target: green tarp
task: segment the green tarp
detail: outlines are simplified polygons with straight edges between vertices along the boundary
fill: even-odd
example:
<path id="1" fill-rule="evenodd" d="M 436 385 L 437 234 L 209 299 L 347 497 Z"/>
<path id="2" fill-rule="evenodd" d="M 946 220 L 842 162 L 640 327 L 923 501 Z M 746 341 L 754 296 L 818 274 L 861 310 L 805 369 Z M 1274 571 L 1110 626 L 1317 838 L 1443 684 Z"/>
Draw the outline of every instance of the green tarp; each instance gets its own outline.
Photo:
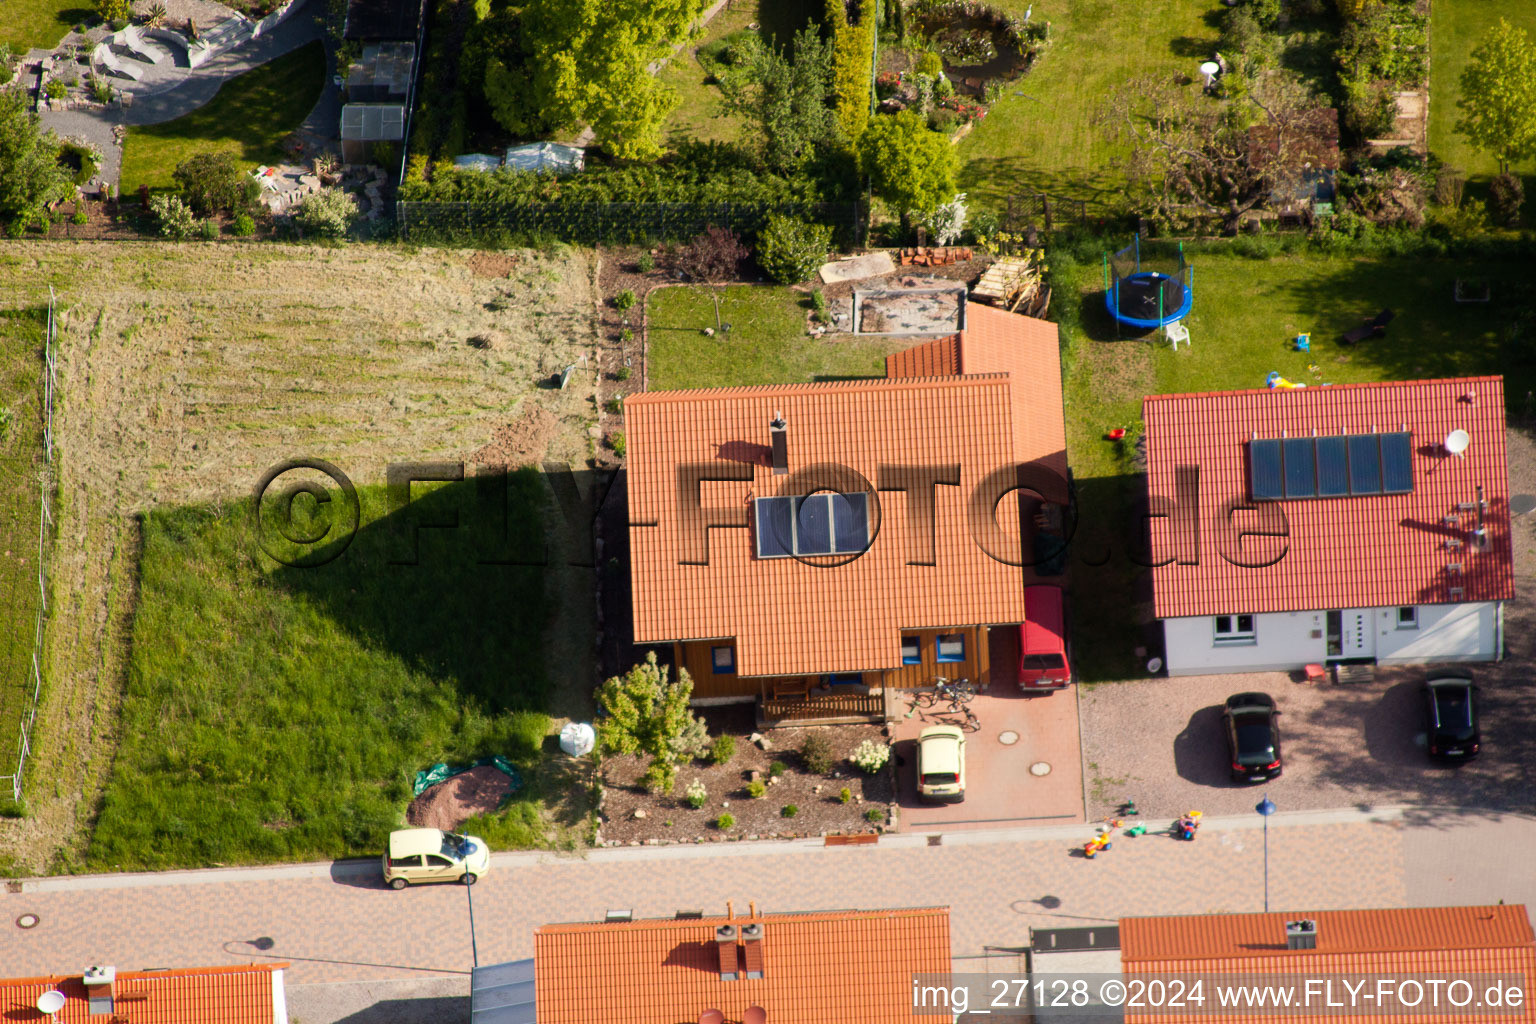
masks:
<path id="1" fill-rule="evenodd" d="M 521 779 L 512 764 L 500 755 L 490 755 L 467 765 L 452 767 L 444 763 L 439 763 L 417 773 L 414 782 L 414 795 L 418 796 L 428 788 L 477 767 L 492 766 L 507 775 L 511 781 L 513 792 L 521 786 Z"/>

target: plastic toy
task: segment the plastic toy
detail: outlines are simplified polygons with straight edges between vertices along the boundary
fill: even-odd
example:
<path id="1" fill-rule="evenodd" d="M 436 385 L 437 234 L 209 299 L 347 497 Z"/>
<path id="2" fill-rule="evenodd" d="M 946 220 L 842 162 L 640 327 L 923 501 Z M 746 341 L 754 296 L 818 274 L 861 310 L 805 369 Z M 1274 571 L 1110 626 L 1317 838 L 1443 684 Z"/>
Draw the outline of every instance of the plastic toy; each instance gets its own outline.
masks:
<path id="1" fill-rule="evenodd" d="M 1107 439 L 1113 441 L 1123 440 L 1127 433 L 1126 428 L 1116 428 L 1111 430 L 1107 434 Z"/>
<path id="2" fill-rule="evenodd" d="M 1145 834 L 1146 830 L 1146 825 L 1138 824 L 1126 830 L 1125 834 L 1128 836 L 1139 836 Z"/>
<path id="3" fill-rule="evenodd" d="M 1266 379 L 1266 387 L 1273 389 L 1283 389 L 1306 388 L 1305 384 L 1290 381 L 1282 376 L 1276 371 L 1271 371 Z"/>
<path id="4" fill-rule="evenodd" d="M 1303 352 L 1310 352 L 1310 332 L 1305 332 L 1298 335 L 1294 340 L 1295 350 Z"/>
<path id="5" fill-rule="evenodd" d="M 1193 841 L 1201 821 L 1202 813 L 1198 811 L 1192 811 L 1185 814 L 1175 826 L 1179 838 L 1186 841 Z"/>

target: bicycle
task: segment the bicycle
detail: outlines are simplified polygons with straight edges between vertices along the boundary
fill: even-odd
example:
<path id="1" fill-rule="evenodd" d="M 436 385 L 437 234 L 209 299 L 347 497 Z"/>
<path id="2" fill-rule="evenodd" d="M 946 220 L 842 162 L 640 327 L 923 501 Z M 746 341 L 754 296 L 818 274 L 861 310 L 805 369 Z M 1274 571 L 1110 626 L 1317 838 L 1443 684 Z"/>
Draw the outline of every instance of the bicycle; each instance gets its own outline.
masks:
<path id="1" fill-rule="evenodd" d="M 931 708 L 943 701 L 947 701 L 949 705 L 946 711 L 957 713 L 964 711 L 977 692 L 976 688 L 966 679 L 961 679 L 952 684 L 945 677 L 937 677 L 935 681 L 936 685 L 933 691 L 917 694 L 914 698 L 914 707 L 926 709 Z"/>

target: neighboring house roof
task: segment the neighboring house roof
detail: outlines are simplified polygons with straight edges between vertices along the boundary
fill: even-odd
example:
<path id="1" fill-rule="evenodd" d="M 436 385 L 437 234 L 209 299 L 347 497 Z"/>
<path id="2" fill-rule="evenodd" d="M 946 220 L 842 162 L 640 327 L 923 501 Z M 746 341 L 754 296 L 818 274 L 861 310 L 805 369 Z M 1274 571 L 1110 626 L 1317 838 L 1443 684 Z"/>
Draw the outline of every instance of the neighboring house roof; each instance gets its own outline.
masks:
<path id="1" fill-rule="evenodd" d="M 1176 468 L 1198 467 L 1198 550 L 1175 515 L 1151 520 L 1152 561 L 1175 560 L 1152 570 L 1155 616 L 1161 618 L 1215 614 L 1338 609 L 1511 599 L 1514 593 L 1502 377 L 1476 378 L 1157 396 L 1144 400 L 1149 495 L 1154 504 L 1177 500 Z M 1249 477 L 1251 440 L 1400 432 L 1411 432 L 1411 493 L 1252 502 Z M 1276 523 L 1282 513 L 1290 539 L 1248 536 L 1239 547 L 1238 531 Z M 1470 445 L 1460 458 L 1444 451 L 1443 440 L 1458 428 L 1470 436 Z M 1475 541 L 1477 488 L 1482 487 L 1487 547 L 1480 551 Z M 1219 552 L 1223 545 L 1240 561 L 1258 564 L 1285 552 L 1274 564 L 1259 569 L 1236 564 Z M 1228 513 L 1230 501 L 1252 510 Z"/>
<path id="2" fill-rule="evenodd" d="M 825 1024 L 833 1021 L 884 1024 L 928 1021 L 913 1010 L 911 991 L 913 973 L 948 973 L 951 957 L 948 907 L 877 911 L 848 911 L 544 926 L 535 932 L 536 995 L 538 1024 L 588 1024 L 598 1020 L 631 1024 L 674 1024 L 698 1020 L 705 1009 L 721 1010 L 726 1021 L 743 1021 L 749 1006 L 762 1007 L 770 1024 Z M 763 925 L 761 979 L 743 976 L 754 966 L 750 953 L 737 949 L 742 976 L 722 981 L 715 928 L 730 923 L 739 928 L 752 922 Z"/>
<path id="3" fill-rule="evenodd" d="M 642 393 L 625 402 L 635 642 L 735 637 L 741 675 L 785 675 L 876 670 L 901 665 L 900 634 L 903 629 L 1021 622 L 1027 573 L 988 554 L 972 537 L 972 495 L 986 476 L 1015 463 L 1034 463 L 1065 474 L 1059 366 L 1053 325 L 1048 337 L 1024 318 L 987 309 L 961 337 L 960 348 L 976 347 L 977 361 L 1020 364 L 1015 373 L 977 373 L 966 361 L 968 375 Z M 756 559 L 751 529 L 709 529 L 706 564 L 683 564 L 699 553 L 685 549 L 685 497 L 680 492 L 677 467 L 697 463 L 741 478 L 701 484 L 698 499 L 704 507 L 733 509 L 748 523 L 752 497 L 773 496 L 788 477 L 774 475 L 770 462 L 770 420 L 781 411 L 786 421 L 789 472 L 824 463 L 849 467 L 878 487 L 883 466 L 959 466 L 959 486 L 936 485 L 932 564 L 909 564 L 923 541 L 909 530 L 907 493 L 881 490 L 870 517 L 873 542 L 865 554 L 831 568 L 818 559 Z M 996 551 L 1018 563 L 1017 514 Z M 1003 359 L 996 351 L 1017 344 L 1020 354 Z M 1007 523 L 1011 502 L 1004 502 L 996 521 Z"/>
<path id="4" fill-rule="evenodd" d="M 282 971 L 290 964 L 277 963 L 140 972 L 117 972 L 110 1020 L 133 1024 L 284 1024 L 288 1021 Z M 0 1020 L 40 1018 L 36 1008 L 40 995 L 52 989 L 63 993 L 66 1003 L 53 1015 L 57 1024 L 108 1020 L 107 1015 L 94 1016 L 81 975 L 0 980 Z M 92 986 L 92 993 L 101 994 L 104 988 Z"/>
<path id="5" fill-rule="evenodd" d="M 424 0 L 349 0 L 343 34 L 345 39 L 361 41 L 412 41 L 416 39 Z"/>
<path id="6" fill-rule="evenodd" d="M 1130 918 L 1120 920 L 1121 960 L 1126 976 L 1183 973 L 1321 977 L 1329 975 L 1407 975 L 1421 978 L 1492 974 L 1523 975 L 1527 992 L 1536 981 L 1536 940 L 1524 905 L 1331 911 Z M 1316 922 L 1316 949 L 1286 949 L 1286 922 L 1300 919 Z M 1251 1013 L 1201 1015 L 1211 1023 L 1276 1020 L 1274 1009 L 1257 1009 Z M 1287 1013 L 1283 1019 L 1301 1024 L 1339 1020 L 1337 1012 L 1320 1009 L 1316 1014 Z M 1423 1022 L 1482 1019 L 1475 1008 L 1470 1014 L 1413 1017 Z M 1527 1005 L 1523 1012 L 1500 1020 L 1536 1021 L 1536 1010 Z M 1126 1024 L 1169 1018 L 1126 1012 Z"/>

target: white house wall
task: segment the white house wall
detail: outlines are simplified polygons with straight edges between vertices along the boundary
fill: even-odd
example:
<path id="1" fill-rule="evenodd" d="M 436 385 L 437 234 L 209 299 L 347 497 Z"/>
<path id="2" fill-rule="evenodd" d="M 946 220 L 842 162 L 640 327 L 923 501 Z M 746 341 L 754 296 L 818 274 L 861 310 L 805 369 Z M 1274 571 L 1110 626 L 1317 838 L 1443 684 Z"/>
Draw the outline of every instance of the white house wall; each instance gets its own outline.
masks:
<path id="1" fill-rule="evenodd" d="M 1184 617 L 1163 620 L 1166 669 L 1170 675 L 1220 674 L 1225 672 L 1298 670 L 1310 663 L 1326 663 L 1326 613 L 1322 611 L 1261 613 L 1255 616 L 1255 643 L 1215 645 L 1213 616 Z M 1375 657 L 1381 664 L 1495 660 L 1498 650 L 1498 602 L 1418 606 L 1418 629 L 1397 629 L 1396 620 L 1397 607 L 1344 610 L 1346 628 L 1352 616 L 1362 610 L 1373 625 Z"/>

